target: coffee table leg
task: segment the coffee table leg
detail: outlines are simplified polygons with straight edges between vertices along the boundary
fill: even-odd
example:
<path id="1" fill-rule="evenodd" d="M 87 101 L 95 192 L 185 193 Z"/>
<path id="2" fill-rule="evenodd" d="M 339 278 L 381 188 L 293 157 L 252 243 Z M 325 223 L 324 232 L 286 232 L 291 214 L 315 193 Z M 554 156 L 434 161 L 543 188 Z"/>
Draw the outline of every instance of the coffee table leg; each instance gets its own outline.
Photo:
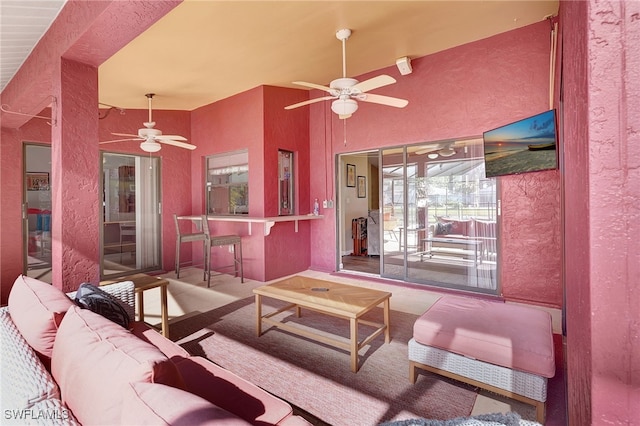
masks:
<path id="1" fill-rule="evenodd" d="M 358 342 L 357 323 L 357 319 L 351 317 L 350 321 L 351 357 L 351 371 L 357 374 L 358 368 Z"/>
<path id="2" fill-rule="evenodd" d="M 384 302 L 384 307 L 383 311 L 385 328 L 385 343 L 390 343 L 390 298 L 387 298 Z"/>
<path id="3" fill-rule="evenodd" d="M 140 322 L 144 322 L 144 304 L 143 291 L 139 291 L 138 294 L 138 302 L 139 320 Z"/>
<path id="4" fill-rule="evenodd" d="M 261 307 L 261 295 L 256 294 L 255 296 L 256 314 L 256 328 L 258 338 L 262 334 L 261 327 L 262 322 Z"/>
<path id="5" fill-rule="evenodd" d="M 168 312 L 168 307 L 167 286 L 166 284 L 161 286 L 161 311 L 162 323 L 162 333 L 164 337 L 169 338 Z"/>

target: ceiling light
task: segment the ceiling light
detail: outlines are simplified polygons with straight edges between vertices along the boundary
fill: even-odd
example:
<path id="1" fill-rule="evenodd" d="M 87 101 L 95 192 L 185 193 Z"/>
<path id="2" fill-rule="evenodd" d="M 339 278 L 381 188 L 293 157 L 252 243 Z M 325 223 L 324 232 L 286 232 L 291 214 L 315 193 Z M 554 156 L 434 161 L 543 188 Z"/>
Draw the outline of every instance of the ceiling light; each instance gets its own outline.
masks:
<path id="1" fill-rule="evenodd" d="M 430 153 L 426 156 L 430 159 L 436 159 L 438 157 L 438 153 Z"/>
<path id="2" fill-rule="evenodd" d="M 333 112 L 339 115 L 350 115 L 354 113 L 358 109 L 358 105 L 356 101 L 352 99 L 349 98 L 345 99 L 337 99 L 332 102 L 331 108 Z"/>
<path id="3" fill-rule="evenodd" d="M 146 140 L 140 144 L 140 147 L 143 151 L 152 153 L 154 152 L 158 152 L 161 148 L 161 146 L 158 142 Z"/>
<path id="4" fill-rule="evenodd" d="M 456 154 L 456 152 L 453 148 L 449 147 L 448 147 L 438 151 L 438 154 L 444 157 L 448 157 L 452 156 Z"/>

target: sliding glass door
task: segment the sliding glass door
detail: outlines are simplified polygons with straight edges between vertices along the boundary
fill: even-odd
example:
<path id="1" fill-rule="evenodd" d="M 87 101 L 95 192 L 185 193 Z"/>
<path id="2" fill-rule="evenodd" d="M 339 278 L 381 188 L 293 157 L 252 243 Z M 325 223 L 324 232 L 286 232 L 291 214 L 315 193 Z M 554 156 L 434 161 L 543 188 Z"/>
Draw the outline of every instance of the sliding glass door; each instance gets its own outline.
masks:
<path id="1" fill-rule="evenodd" d="M 24 172 L 23 221 L 24 239 L 23 243 L 24 263 L 24 273 L 28 276 L 50 283 L 52 278 L 51 273 L 51 213 L 52 205 L 50 180 L 51 168 L 51 146 L 28 143 L 24 145 Z"/>
<path id="2" fill-rule="evenodd" d="M 102 153 L 103 205 L 101 219 L 101 277 L 115 277 L 141 271 L 160 269 L 160 235 L 159 159 L 153 157 L 124 154 Z"/>
<path id="3" fill-rule="evenodd" d="M 382 174 L 381 178 L 383 207 L 382 223 L 383 227 L 382 276 L 395 279 L 493 294 L 497 293 L 498 242 L 497 233 L 497 197 L 496 180 L 485 178 L 481 139 L 474 139 L 438 142 L 382 150 Z"/>

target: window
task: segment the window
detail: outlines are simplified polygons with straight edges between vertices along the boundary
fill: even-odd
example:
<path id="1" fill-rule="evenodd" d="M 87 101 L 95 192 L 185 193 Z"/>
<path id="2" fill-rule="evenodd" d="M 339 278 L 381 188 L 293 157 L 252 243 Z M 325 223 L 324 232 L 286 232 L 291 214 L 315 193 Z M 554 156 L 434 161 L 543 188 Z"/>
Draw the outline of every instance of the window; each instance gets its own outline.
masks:
<path id="1" fill-rule="evenodd" d="M 212 215 L 225 215 L 248 214 L 249 193 L 248 186 L 248 177 L 249 171 L 247 150 L 243 150 L 222 154 L 218 154 L 206 158 L 206 186 L 207 214 Z"/>

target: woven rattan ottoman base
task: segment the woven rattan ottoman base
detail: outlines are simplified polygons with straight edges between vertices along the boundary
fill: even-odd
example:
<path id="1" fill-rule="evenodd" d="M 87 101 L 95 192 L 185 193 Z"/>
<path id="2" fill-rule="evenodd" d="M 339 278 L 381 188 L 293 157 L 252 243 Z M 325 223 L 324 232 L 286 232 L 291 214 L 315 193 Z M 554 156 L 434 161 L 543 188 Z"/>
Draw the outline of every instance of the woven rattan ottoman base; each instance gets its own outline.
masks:
<path id="1" fill-rule="evenodd" d="M 410 365 L 410 383 L 415 383 L 417 376 L 416 368 L 418 368 L 476 386 L 498 394 L 524 402 L 535 406 L 537 421 L 544 424 L 545 412 L 545 403 L 547 395 L 547 378 L 528 373 L 515 370 L 477 360 L 419 343 L 412 339 L 408 343 L 408 349 Z"/>

